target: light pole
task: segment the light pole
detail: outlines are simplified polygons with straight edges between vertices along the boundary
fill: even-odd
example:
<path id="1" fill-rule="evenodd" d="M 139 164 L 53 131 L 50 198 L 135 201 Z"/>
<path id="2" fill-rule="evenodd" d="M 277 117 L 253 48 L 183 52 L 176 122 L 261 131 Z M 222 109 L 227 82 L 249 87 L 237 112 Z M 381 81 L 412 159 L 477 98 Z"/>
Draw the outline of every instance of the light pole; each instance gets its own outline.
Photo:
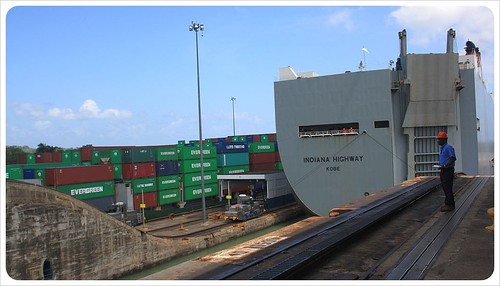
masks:
<path id="1" fill-rule="evenodd" d="M 232 102 L 232 113 L 233 129 L 233 136 L 235 136 L 235 123 L 234 110 L 234 106 L 236 98 L 235 97 L 231 97 L 230 99 Z"/>
<path id="2" fill-rule="evenodd" d="M 200 85 L 199 66 L 198 43 L 198 30 L 204 31 L 204 25 L 202 24 L 192 22 L 192 23 L 189 27 L 189 31 L 195 31 L 196 39 L 196 49 L 197 71 L 197 75 L 198 97 L 198 106 L 199 128 L 199 134 L 200 160 L 201 166 L 200 170 L 201 176 L 202 201 L 202 215 L 203 223 L 206 224 L 206 208 L 205 201 L 204 178 L 204 173 L 203 150 L 202 132 L 201 109 L 201 104 Z"/>

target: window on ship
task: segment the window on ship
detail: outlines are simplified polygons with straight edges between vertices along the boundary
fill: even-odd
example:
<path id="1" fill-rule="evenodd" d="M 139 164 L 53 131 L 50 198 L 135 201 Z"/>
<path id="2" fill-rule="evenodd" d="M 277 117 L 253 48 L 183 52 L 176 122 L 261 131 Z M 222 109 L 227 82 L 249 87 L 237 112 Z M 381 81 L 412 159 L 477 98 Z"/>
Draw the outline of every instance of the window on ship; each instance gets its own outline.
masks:
<path id="1" fill-rule="evenodd" d="M 298 134 L 300 138 L 320 137 L 333 136 L 351 136 L 359 134 L 359 122 L 351 122 L 349 123 L 343 123 L 325 124 L 315 125 L 299 126 Z"/>

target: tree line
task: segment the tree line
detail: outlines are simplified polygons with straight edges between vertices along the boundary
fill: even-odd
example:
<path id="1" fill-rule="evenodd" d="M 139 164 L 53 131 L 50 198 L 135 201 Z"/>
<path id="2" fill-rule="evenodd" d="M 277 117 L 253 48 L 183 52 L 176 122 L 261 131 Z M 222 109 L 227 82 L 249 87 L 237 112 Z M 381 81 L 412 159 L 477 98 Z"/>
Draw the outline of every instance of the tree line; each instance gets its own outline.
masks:
<path id="1" fill-rule="evenodd" d="M 66 150 L 74 150 L 74 148 L 62 148 L 57 146 L 53 146 L 42 143 L 39 143 L 36 149 L 34 149 L 28 146 L 6 146 L 6 164 L 17 164 L 18 162 L 19 155 L 23 155 L 27 153 L 37 153 L 52 152 Z"/>

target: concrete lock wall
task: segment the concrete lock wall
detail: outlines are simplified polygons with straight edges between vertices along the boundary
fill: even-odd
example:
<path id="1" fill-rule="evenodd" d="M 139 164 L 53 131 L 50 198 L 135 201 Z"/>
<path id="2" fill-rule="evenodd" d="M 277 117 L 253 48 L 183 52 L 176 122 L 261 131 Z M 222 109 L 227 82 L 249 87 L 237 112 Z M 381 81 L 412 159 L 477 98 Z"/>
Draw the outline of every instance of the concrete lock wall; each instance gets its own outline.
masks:
<path id="1" fill-rule="evenodd" d="M 28 279 L 33 280 L 44 279 L 44 263 L 46 272 L 51 270 L 53 279 L 108 279 L 138 269 L 160 257 L 167 257 L 169 253 L 174 252 L 172 245 L 151 236 L 147 236 L 88 205 L 70 196 L 51 189 L 12 181 L 7 181 L 6 234 L 6 270 L 12 279 Z"/>
<path id="2" fill-rule="evenodd" d="M 230 224 L 234 226 L 207 235 L 184 238 L 158 238 L 144 233 L 119 221 L 78 199 L 52 189 L 16 181 L 7 180 L 6 189 L 6 270 L 11 279 L 26 280 L 55 279 L 60 280 L 81 280 L 112 279 L 185 255 L 201 250 L 289 219 L 297 216 L 297 212 L 284 211 L 283 213 L 265 216 L 239 224 Z"/>
<path id="3" fill-rule="evenodd" d="M 52 279 L 70 280 L 79 279 L 112 279 L 182 254 L 193 252 L 200 248 L 199 244 L 157 238 L 145 234 L 70 196 L 48 188 L 12 181 L 7 181 L 6 228 L 6 270 L 10 277 L 17 280 L 35 280 L 44 279 L 44 269 L 52 272 Z M 205 241 L 201 247 L 206 246 Z"/>

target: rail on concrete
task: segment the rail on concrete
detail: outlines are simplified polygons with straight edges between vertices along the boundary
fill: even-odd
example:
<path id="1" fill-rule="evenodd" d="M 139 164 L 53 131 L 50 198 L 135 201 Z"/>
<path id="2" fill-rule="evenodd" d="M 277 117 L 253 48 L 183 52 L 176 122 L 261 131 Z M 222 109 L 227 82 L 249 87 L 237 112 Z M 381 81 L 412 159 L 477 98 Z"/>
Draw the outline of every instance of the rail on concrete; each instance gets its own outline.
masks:
<path id="1" fill-rule="evenodd" d="M 426 177 L 415 181 L 402 187 L 397 191 L 358 209 L 345 213 L 318 229 L 301 236 L 293 237 L 286 240 L 282 244 L 266 254 L 257 259 L 237 265 L 233 265 L 228 269 L 220 273 L 202 279 L 212 280 L 231 279 L 231 277 L 269 259 L 269 260 L 281 253 L 298 245 L 312 239 L 316 239 L 313 247 L 307 248 L 284 260 L 278 261 L 271 267 L 252 275 L 252 276 L 245 279 L 259 280 L 284 279 L 292 273 L 304 267 L 313 262 L 350 237 L 362 231 L 376 222 L 408 205 L 433 190 L 440 185 L 438 177 Z"/>
<path id="2" fill-rule="evenodd" d="M 470 208 L 473 203 L 487 181 L 489 177 L 476 177 L 466 185 L 463 189 L 464 194 L 457 200 L 455 212 L 446 213 L 439 219 L 415 245 L 397 264 L 384 278 L 388 280 L 416 280 L 423 279 L 428 271 L 432 266 L 439 253 L 449 238 Z"/>

